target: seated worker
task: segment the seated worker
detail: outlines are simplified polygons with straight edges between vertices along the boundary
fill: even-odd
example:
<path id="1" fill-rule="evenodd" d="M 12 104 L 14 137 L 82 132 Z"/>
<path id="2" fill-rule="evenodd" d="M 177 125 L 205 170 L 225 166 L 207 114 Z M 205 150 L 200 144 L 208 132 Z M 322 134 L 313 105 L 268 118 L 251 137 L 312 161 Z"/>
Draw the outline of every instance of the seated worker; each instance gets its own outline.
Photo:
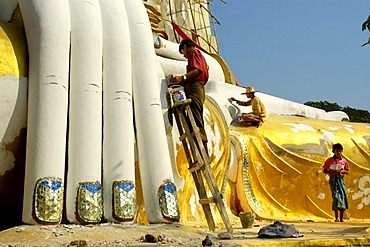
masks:
<path id="1" fill-rule="evenodd" d="M 255 96 L 255 92 L 256 92 L 253 87 L 246 87 L 246 92 L 241 94 L 245 94 L 250 100 L 246 101 L 240 101 L 234 98 L 230 98 L 230 101 L 236 101 L 237 104 L 243 106 L 252 106 L 252 112 L 250 113 L 242 113 L 241 118 L 242 119 L 241 123 L 245 124 L 244 123 L 259 127 L 264 123 L 267 116 L 266 110 L 264 105 L 261 100 L 257 97 Z"/>

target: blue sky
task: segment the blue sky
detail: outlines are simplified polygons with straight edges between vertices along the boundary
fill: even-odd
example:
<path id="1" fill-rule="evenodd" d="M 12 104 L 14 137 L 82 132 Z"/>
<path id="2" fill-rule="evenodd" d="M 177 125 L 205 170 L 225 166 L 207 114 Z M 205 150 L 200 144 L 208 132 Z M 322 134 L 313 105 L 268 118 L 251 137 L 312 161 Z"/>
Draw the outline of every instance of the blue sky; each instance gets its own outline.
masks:
<path id="1" fill-rule="evenodd" d="M 370 36 L 370 32 L 361 30 L 361 26 L 370 14 L 370 0 L 227 0 L 227 5 L 218 0 L 213 0 L 212 12 L 222 25 L 216 25 L 217 35 L 220 47 L 220 53 L 231 69 L 234 75 L 242 86 L 252 86 L 264 93 L 300 103 L 304 103 L 308 101 L 326 101 L 340 105 L 370 111 L 370 45 L 360 47 Z"/>

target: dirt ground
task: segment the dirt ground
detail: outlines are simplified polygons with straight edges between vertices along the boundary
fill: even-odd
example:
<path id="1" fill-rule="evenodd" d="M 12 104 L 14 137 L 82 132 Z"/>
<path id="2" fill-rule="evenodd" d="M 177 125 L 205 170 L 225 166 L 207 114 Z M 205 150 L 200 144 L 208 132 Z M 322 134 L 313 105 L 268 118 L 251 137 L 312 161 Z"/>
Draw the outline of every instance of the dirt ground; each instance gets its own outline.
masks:
<path id="1" fill-rule="evenodd" d="M 156 224 L 148 225 L 107 223 L 95 225 L 62 225 L 50 227 L 48 226 L 37 226 L 23 225 L 11 228 L 0 232 L 0 246 L 14 247 L 28 246 L 118 246 L 204 246 L 208 244 L 207 246 L 370 246 L 370 223 L 349 222 L 339 223 L 330 222 L 326 223 L 303 222 L 297 223 L 285 223 L 288 224 L 293 224 L 303 236 L 298 238 L 258 238 L 258 233 L 261 228 L 274 222 L 262 222 L 256 221 L 253 228 L 243 228 L 240 226 L 235 226 L 232 235 L 226 233 L 226 229 L 221 227 L 212 232 L 205 228 L 175 224 Z"/>

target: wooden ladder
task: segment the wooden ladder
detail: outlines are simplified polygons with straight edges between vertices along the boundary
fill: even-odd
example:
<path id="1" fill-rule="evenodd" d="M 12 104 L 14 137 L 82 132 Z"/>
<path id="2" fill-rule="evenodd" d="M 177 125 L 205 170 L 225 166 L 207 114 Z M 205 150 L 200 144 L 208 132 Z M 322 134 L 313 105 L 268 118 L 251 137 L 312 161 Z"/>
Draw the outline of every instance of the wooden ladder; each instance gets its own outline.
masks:
<path id="1" fill-rule="evenodd" d="M 228 232 L 232 233 L 233 229 L 226 211 L 226 208 L 223 201 L 222 196 L 218 188 L 210 166 L 210 159 L 203 145 L 198 127 L 197 127 L 190 107 L 191 99 L 186 99 L 186 100 L 175 102 L 173 105 L 173 109 L 180 136 L 187 158 L 189 166 L 189 170 L 192 174 L 198 193 L 200 199 L 199 202 L 202 206 L 210 230 L 215 231 L 215 224 L 210 206 L 210 203 L 215 203 L 225 225 Z M 203 177 L 209 188 L 213 196 L 208 198 Z"/>

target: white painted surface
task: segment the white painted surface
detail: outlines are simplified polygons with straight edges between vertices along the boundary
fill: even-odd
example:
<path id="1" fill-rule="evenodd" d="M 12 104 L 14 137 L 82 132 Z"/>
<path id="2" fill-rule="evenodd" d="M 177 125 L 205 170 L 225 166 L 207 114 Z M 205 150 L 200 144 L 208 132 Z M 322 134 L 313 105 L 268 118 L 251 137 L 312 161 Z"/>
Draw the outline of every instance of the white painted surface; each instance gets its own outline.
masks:
<path id="1" fill-rule="evenodd" d="M 163 37 L 159 37 L 160 41 L 162 45 L 160 48 L 156 49 L 155 50 L 156 54 L 159 56 L 171 59 L 172 60 L 186 61 L 187 60 L 179 51 L 179 44 L 172 42 L 162 38 Z"/>
<path id="2" fill-rule="evenodd" d="M 330 111 L 332 112 L 327 112 L 327 118 L 325 119 L 330 120 L 338 121 L 345 120 L 349 120 L 349 117 L 345 112 L 341 111 Z"/>
<path id="3" fill-rule="evenodd" d="M 14 168 L 15 164 L 14 165 L 15 159 L 14 154 L 10 151 L 6 149 L 6 146 L 14 141 L 16 137 L 18 137 L 22 128 L 26 128 L 27 124 L 27 78 L 9 75 L 4 76 L 0 76 L 0 150 L 0 176 L 4 175 L 7 172 Z"/>
<path id="4" fill-rule="evenodd" d="M 281 115 L 296 115 L 319 119 L 340 121 L 348 114 L 340 114 L 337 112 L 333 114 L 325 112 L 324 110 L 308 106 L 281 98 L 276 97 L 257 91 L 256 96 L 260 98 L 265 105 L 268 114 Z M 234 119 L 238 113 L 245 112 L 252 112 L 251 106 L 238 106 L 235 102 L 231 103 L 227 100 L 231 97 L 244 101 L 250 100 L 246 96 L 240 94 L 245 92 L 244 88 L 229 84 L 227 84 L 222 81 L 210 80 L 206 86 L 206 93 L 215 99 L 220 105 L 227 119 Z M 257 90 L 258 90 L 258 85 L 251 85 Z"/>
<path id="5" fill-rule="evenodd" d="M 179 52 L 179 44 L 178 44 L 162 39 L 161 40 L 165 46 L 159 49 L 154 49 L 157 55 L 157 59 L 161 64 L 164 72 L 166 76 L 173 74 L 174 75 L 181 75 L 186 73 L 186 69 L 187 61 Z M 206 60 L 207 64 L 209 67 L 209 80 L 225 81 L 225 77 L 221 66 L 216 59 L 209 55 L 201 51 L 202 54 Z"/>
<path id="6" fill-rule="evenodd" d="M 346 130 L 351 134 L 355 134 L 355 132 L 353 128 L 352 129 L 352 125 L 344 125 Z"/>
<path id="7" fill-rule="evenodd" d="M 22 220 L 26 223 L 34 223 L 32 216 L 32 204 L 35 184 L 38 179 L 49 176 L 58 177 L 64 180 L 67 116 L 69 56 L 70 25 L 69 20 L 69 11 L 68 2 L 62 1 L 20 0 L 19 2 L 26 31 L 29 54 L 29 81 L 28 104 L 28 122 L 25 181 L 24 191 L 23 212 Z"/>
<path id="8" fill-rule="evenodd" d="M 162 68 L 165 75 L 165 76 L 172 75 L 181 75 L 186 73 L 186 69 L 187 61 L 175 61 L 169 58 L 162 57 L 160 56 L 156 56 L 156 59 L 160 64 Z"/>
<path id="9" fill-rule="evenodd" d="M 325 141 L 327 143 L 331 143 L 332 141 L 335 137 L 334 133 L 329 131 L 323 130 L 325 129 L 321 129 L 321 132 L 324 133 L 320 135 L 320 139 Z"/>
<path id="10" fill-rule="evenodd" d="M 221 66 L 216 59 L 215 59 L 211 56 L 203 52 L 202 53 L 203 55 L 206 60 L 207 64 L 209 67 L 209 80 L 221 81 L 223 82 L 225 81 L 225 77 Z"/>
<path id="11" fill-rule="evenodd" d="M 160 79 L 157 75 L 155 52 L 154 53 L 151 29 L 146 10 L 142 1 L 132 0 L 125 1 L 129 21 L 131 38 L 133 77 L 133 87 L 135 119 L 140 170 L 146 215 L 150 223 L 167 222 L 162 218 L 158 197 L 158 189 L 165 179 L 173 181 L 171 165 L 170 161 L 165 129 L 163 120 L 159 86 Z"/>
<path id="12" fill-rule="evenodd" d="M 103 128 L 103 176 L 104 198 L 104 217 L 110 221 L 115 221 L 112 215 L 112 185 L 114 181 L 127 180 L 135 182 L 134 133 L 132 87 L 132 77 L 131 60 L 129 26 L 124 1 L 120 0 L 100 0 L 103 24 L 103 88 L 103 117 L 104 121 Z"/>
<path id="13" fill-rule="evenodd" d="M 357 180 L 353 181 L 353 184 L 357 184 L 359 191 L 353 194 L 351 199 L 354 201 L 360 199 L 361 197 L 361 201 L 357 204 L 357 208 L 358 210 L 362 210 L 365 207 L 370 205 L 370 186 L 369 188 L 370 180 L 370 176 L 367 175 L 362 177 L 359 179 L 355 179 Z"/>
<path id="14" fill-rule="evenodd" d="M 152 223 L 163 221 L 157 202 L 158 186 L 166 179 L 173 179 L 162 113 L 163 93 L 163 75 L 176 74 L 183 74 L 187 63 L 178 52 L 178 44 L 168 42 L 165 53 L 156 55 L 153 50 L 152 36 L 146 11 L 141 1 L 129 0 L 125 1 L 131 8 L 127 11 L 131 20 L 131 31 L 125 31 L 124 17 L 106 14 L 109 8 L 118 7 L 123 15 L 120 1 L 102 1 L 108 9 L 103 9 L 103 17 L 107 17 L 105 27 L 107 32 L 117 32 L 105 40 L 109 45 L 102 44 L 102 25 L 98 0 L 83 1 L 71 0 L 70 5 L 65 1 L 19 0 L 25 23 L 30 52 L 30 88 L 29 125 L 27 159 L 25 197 L 25 222 L 33 223 L 30 217 L 31 203 L 34 185 L 38 178 L 48 176 L 56 176 L 64 178 L 64 163 L 67 115 L 66 110 L 68 86 L 69 50 L 69 6 L 72 10 L 72 43 L 71 76 L 70 141 L 67 209 L 68 219 L 73 222 L 77 187 L 79 182 L 88 181 L 100 181 L 101 172 L 102 116 L 102 49 L 106 57 L 104 69 L 104 80 L 118 82 L 108 84 L 104 105 L 108 109 L 104 113 L 107 125 L 104 143 L 104 169 L 107 175 L 107 185 L 117 178 L 132 175 L 133 166 L 125 167 L 125 173 L 113 171 L 109 164 L 116 164 L 124 157 L 123 162 L 131 163 L 133 144 L 121 149 L 117 145 L 123 136 L 130 142 L 132 133 L 123 131 L 127 127 L 130 132 L 134 126 L 128 124 L 131 120 L 128 98 L 110 104 L 108 100 L 116 97 L 120 87 L 129 92 L 131 86 L 123 83 L 130 73 L 128 67 L 124 66 L 131 46 L 133 51 L 132 59 L 135 64 L 134 71 L 135 116 L 139 149 L 139 159 L 147 214 Z M 206 87 L 206 93 L 217 101 L 229 124 L 239 111 L 248 112 L 252 108 L 231 105 L 227 98 L 235 97 L 241 100 L 247 100 L 246 96 L 240 95 L 245 89 L 222 82 L 224 78 L 221 66 L 212 57 L 205 55 L 210 68 L 210 80 Z M 331 120 L 340 120 L 347 114 L 340 112 L 325 113 L 325 111 L 262 93 L 256 93 L 266 105 L 269 114 L 286 115 L 296 115 Z M 7 21 L 15 6 L 15 0 L 0 1 L 0 18 Z M 1 164 L 0 169 L 9 170 L 14 159 L 1 149 L 0 154 L 4 154 L 8 165 Z M 50 84 L 50 75 L 56 75 L 58 84 Z M 10 129 L 5 125 L 1 125 L 4 138 Z M 161 65 L 164 74 L 158 73 L 157 60 Z M 6 117 L 14 117 L 8 110 L 4 110 Z M 105 205 L 112 203 L 105 194 Z M 347 131 L 353 133 L 351 126 L 346 126 Z M 1 103 L 0 110 L 5 109 L 5 105 Z M 122 32 L 114 31 L 122 27 Z M 5 90 L 14 90 L 7 86 Z M 108 208 L 106 215 L 111 215 Z M 129 44 L 130 37 L 133 42 Z M 253 85 L 257 90 L 259 86 Z"/>
<path id="15" fill-rule="evenodd" d="M 68 166 L 66 208 L 67 218 L 70 222 L 77 223 L 75 216 L 75 209 L 78 185 L 82 182 L 101 182 L 102 134 L 102 26 L 99 0 L 79 1 L 81 0 L 70 0 L 71 22 L 71 44 L 70 101 L 69 124 L 69 146 L 68 155 L 69 157 Z"/>
<path id="16" fill-rule="evenodd" d="M 14 11 L 17 6 L 17 0 L 0 0 L 0 21 L 8 22 L 11 20 Z"/>
<path id="17" fill-rule="evenodd" d="M 302 124 L 288 123 L 284 123 L 284 125 L 291 126 L 292 126 L 291 130 L 294 132 L 299 133 L 297 132 L 304 131 L 310 131 L 316 133 L 316 129 L 311 126 L 310 126 L 306 124 Z"/>

